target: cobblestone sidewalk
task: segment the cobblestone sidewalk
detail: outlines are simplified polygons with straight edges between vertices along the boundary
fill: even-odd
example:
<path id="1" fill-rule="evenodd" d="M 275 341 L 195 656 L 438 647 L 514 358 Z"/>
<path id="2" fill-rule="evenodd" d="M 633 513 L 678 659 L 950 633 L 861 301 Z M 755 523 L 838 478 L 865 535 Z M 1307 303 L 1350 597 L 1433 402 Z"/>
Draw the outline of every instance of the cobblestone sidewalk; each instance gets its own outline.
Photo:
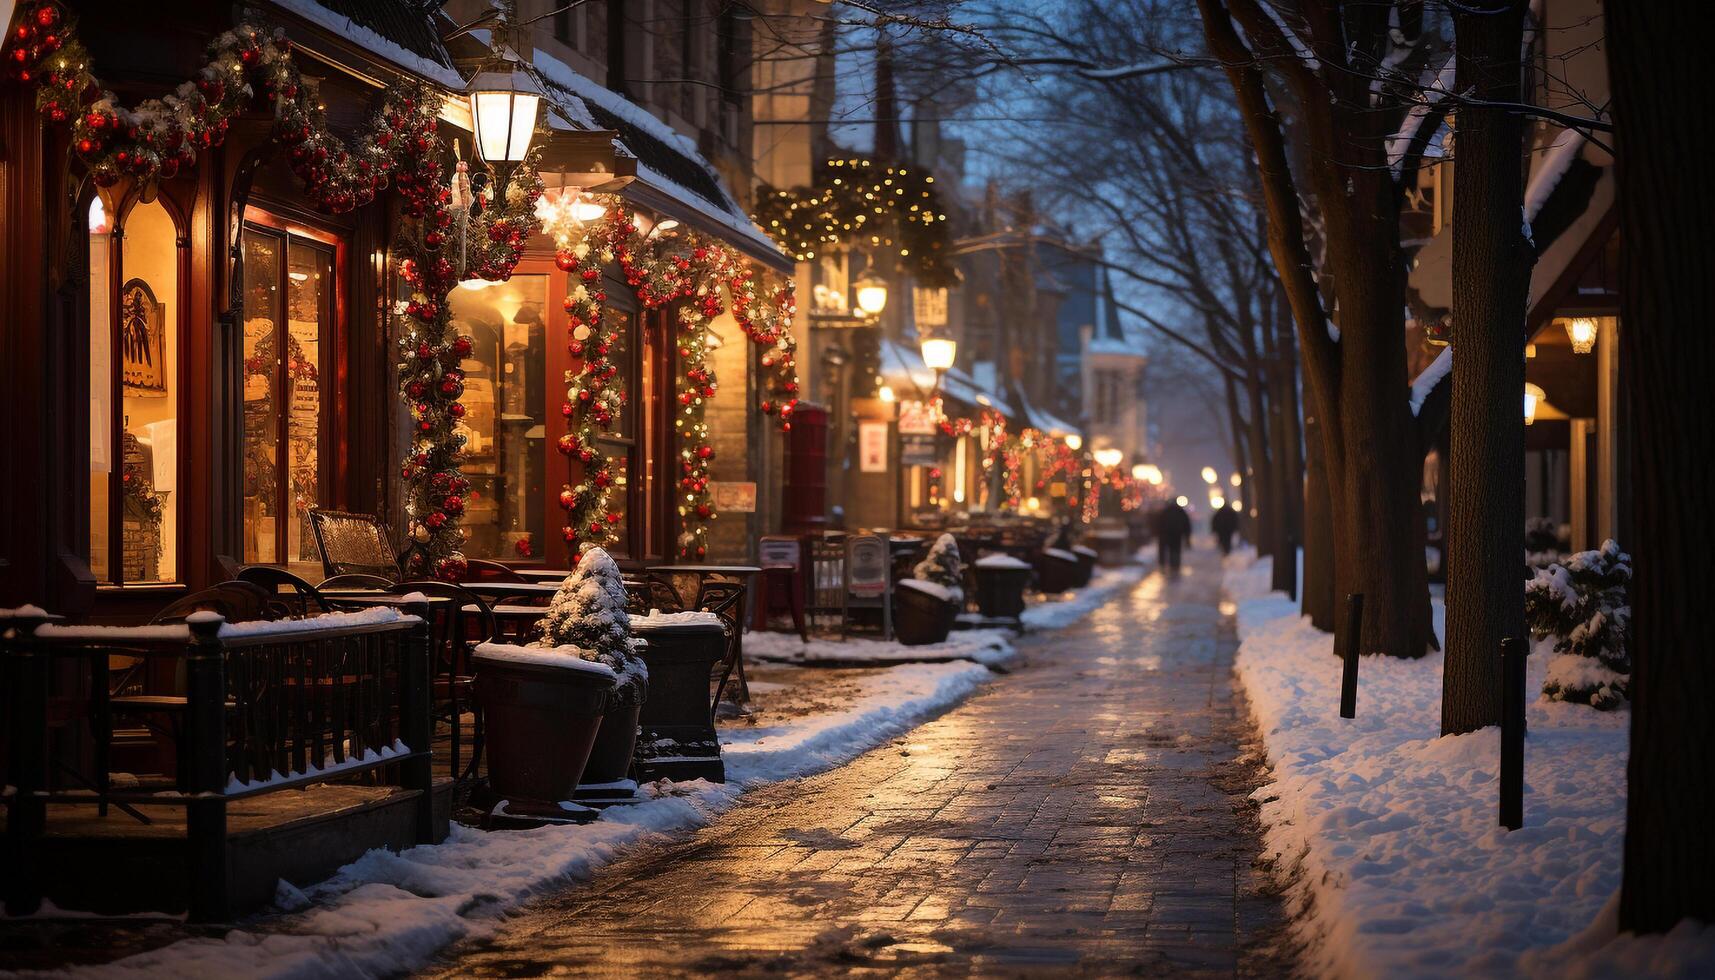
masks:
<path id="1" fill-rule="evenodd" d="M 1218 609 L 1220 567 L 1212 554 L 1192 553 L 1182 579 L 1153 575 L 1076 626 L 1024 640 L 1016 669 L 965 704 L 898 741 L 819 777 L 759 789 L 732 813 L 684 843 L 637 855 L 583 885 L 530 905 L 488 940 L 455 948 L 437 969 L 445 976 L 620 975 L 895 973 L 942 975 L 1041 973 L 1272 976 L 1291 972 L 1282 912 L 1254 858 L 1261 849 L 1247 795 L 1259 779 L 1230 665 L 1235 642 Z"/>

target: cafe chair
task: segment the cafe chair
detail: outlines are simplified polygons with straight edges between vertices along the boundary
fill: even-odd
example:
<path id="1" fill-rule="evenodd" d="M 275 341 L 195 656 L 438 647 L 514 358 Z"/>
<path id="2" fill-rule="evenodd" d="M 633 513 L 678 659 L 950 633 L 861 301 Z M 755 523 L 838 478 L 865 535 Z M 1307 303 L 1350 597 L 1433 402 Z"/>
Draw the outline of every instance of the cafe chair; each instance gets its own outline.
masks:
<path id="1" fill-rule="evenodd" d="M 375 575 L 396 583 L 403 577 L 398 553 L 393 549 L 391 532 L 385 522 L 375 515 L 311 508 L 309 517 L 326 576 L 330 577 L 350 573 Z"/>
<path id="2" fill-rule="evenodd" d="M 520 583 L 529 581 L 510 567 L 500 562 L 484 559 L 466 558 L 466 581 L 477 582 L 495 582 Z"/>
<path id="3" fill-rule="evenodd" d="M 727 632 L 727 652 L 716 668 L 719 672 L 711 707 L 711 720 L 717 709 L 726 688 L 735 673 L 737 686 L 736 699 L 741 702 L 749 700 L 748 685 L 742 661 L 742 620 L 745 589 L 742 583 L 710 581 L 703 585 L 697 606 L 698 610 L 713 613 L 718 616 Z"/>
<path id="4" fill-rule="evenodd" d="M 330 604 L 324 599 L 317 587 L 291 572 L 277 566 L 255 565 L 241 569 L 236 580 L 258 586 L 267 593 L 268 619 L 307 618 L 332 611 Z"/>
<path id="5" fill-rule="evenodd" d="M 471 654 L 476 646 L 500 636 L 499 624 L 491 605 L 479 595 L 452 583 L 424 580 L 400 583 L 395 590 L 401 594 L 416 592 L 428 597 L 449 599 L 444 612 L 436 609 L 432 612 L 431 635 L 435 657 L 433 680 L 431 686 L 436 720 L 445 720 L 450 736 L 450 774 L 457 780 L 468 780 L 476 776 L 484 747 L 483 716 L 474 696 Z M 473 713 L 473 727 L 470 733 L 470 759 L 461 770 L 460 761 L 463 754 L 463 712 L 468 709 Z"/>
<path id="6" fill-rule="evenodd" d="M 317 587 L 318 591 L 325 593 L 351 589 L 372 589 L 387 592 L 395 591 L 396 583 L 392 580 L 376 575 L 361 573 L 347 573 L 332 576 L 322 581 Z"/>

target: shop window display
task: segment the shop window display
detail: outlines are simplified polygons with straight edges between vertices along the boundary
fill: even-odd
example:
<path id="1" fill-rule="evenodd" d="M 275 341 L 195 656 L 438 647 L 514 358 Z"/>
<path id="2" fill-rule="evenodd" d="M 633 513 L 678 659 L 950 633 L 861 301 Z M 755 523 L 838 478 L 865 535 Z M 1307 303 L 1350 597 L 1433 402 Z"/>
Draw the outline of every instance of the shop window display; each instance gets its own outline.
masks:
<path id="1" fill-rule="evenodd" d="M 89 344 L 90 470 L 89 563 L 98 581 L 111 584 L 170 582 L 178 577 L 178 368 L 180 351 L 177 228 L 171 215 L 158 201 L 132 206 L 118 231 L 99 197 L 89 204 Z"/>
<path id="2" fill-rule="evenodd" d="M 490 559 L 531 559 L 541 555 L 544 542 L 545 407 L 548 401 L 544 377 L 548 275 L 516 274 L 507 282 L 466 281 L 449 296 L 455 332 L 472 337 L 473 350 L 463 362 L 465 415 L 458 430 L 465 438 L 462 474 L 472 483 L 465 508 L 466 555 Z"/>

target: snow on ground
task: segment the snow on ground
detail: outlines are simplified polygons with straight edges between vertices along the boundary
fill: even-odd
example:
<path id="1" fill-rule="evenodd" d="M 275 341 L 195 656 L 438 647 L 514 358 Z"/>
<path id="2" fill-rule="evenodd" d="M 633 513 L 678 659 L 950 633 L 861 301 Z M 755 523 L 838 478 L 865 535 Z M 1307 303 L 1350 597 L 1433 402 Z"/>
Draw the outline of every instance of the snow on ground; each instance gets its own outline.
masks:
<path id="1" fill-rule="evenodd" d="M 1020 618 L 1026 628 L 1032 630 L 1059 629 L 1077 621 L 1102 604 L 1114 594 L 1133 585 L 1142 578 L 1153 564 L 1152 555 L 1147 561 L 1141 560 L 1137 564 L 1096 570 L 1088 586 L 1056 595 L 1034 594 L 1027 597 L 1027 605 Z"/>
<path id="2" fill-rule="evenodd" d="M 1443 662 L 1439 653 L 1414 662 L 1367 655 L 1360 664 L 1355 720 L 1337 717 L 1341 668 L 1329 635 L 1314 630 L 1285 596 L 1268 592 L 1269 563 L 1246 551 L 1227 559 L 1224 585 L 1236 609 L 1241 646 L 1235 663 L 1266 743 L 1275 782 L 1258 790 L 1267 851 L 1289 879 L 1308 970 L 1317 975 L 1361 977 L 1610 976 L 1648 970 L 1655 976 L 1715 975 L 1715 929 L 1690 930 L 1664 940 L 1612 939 L 1612 898 L 1620 885 L 1628 715 L 1535 698 L 1528 708 L 1523 829 L 1509 833 L 1497 825 L 1498 727 L 1449 738 L 1438 738 Z M 1539 692 L 1549 658 L 1540 652 L 1530 658 L 1527 690 Z M 1442 635 L 1444 607 L 1434 600 L 1436 634 Z M 1591 926 L 1606 914 L 1607 930 Z"/>
<path id="3" fill-rule="evenodd" d="M 795 632 L 752 632 L 744 638 L 745 660 L 798 664 L 847 665 L 880 665 L 964 660 L 987 665 L 998 665 L 1015 655 L 1009 631 L 998 629 L 975 629 L 952 632 L 943 643 L 907 646 L 894 642 L 858 637 L 846 639 L 815 637 L 805 644 Z"/>

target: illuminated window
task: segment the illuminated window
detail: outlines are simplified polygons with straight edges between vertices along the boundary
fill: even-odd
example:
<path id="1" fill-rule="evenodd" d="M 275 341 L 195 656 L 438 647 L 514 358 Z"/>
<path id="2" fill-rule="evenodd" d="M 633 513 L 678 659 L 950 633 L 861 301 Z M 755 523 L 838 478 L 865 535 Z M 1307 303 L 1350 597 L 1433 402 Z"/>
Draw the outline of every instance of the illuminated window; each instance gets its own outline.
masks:
<path id="1" fill-rule="evenodd" d="M 158 201 L 132 207 L 118 230 L 99 198 L 88 208 L 90 275 L 90 477 L 89 563 L 98 581 L 117 584 L 172 582 L 178 577 L 178 369 L 181 350 L 178 234 L 173 218 Z"/>
<path id="2" fill-rule="evenodd" d="M 247 563 L 305 565 L 317 572 L 321 565 L 307 513 L 325 499 L 327 458 L 321 451 L 326 427 L 327 359 L 333 328 L 333 247 L 317 240 L 249 222 L 243 232 L 243 269 L 244 311 L 242 357 L 243 560 Z"/>
<path id="3" fill-rule="evenodd" d="M 542 555 L 544 546 L 545 386 L 548 275 L 516 274 L 508 282 L 488 284 L 476 280 L 454 290 L 450 298 L 454 329 L 473 338 L 473 353 L 463 361 L 465 416 L 458 430 L 467 438 L 461 471 L 471 482 L 464 523 L 470 534 L 464 552 L 473 557 L 492 559 L 525 559 Z"/>

